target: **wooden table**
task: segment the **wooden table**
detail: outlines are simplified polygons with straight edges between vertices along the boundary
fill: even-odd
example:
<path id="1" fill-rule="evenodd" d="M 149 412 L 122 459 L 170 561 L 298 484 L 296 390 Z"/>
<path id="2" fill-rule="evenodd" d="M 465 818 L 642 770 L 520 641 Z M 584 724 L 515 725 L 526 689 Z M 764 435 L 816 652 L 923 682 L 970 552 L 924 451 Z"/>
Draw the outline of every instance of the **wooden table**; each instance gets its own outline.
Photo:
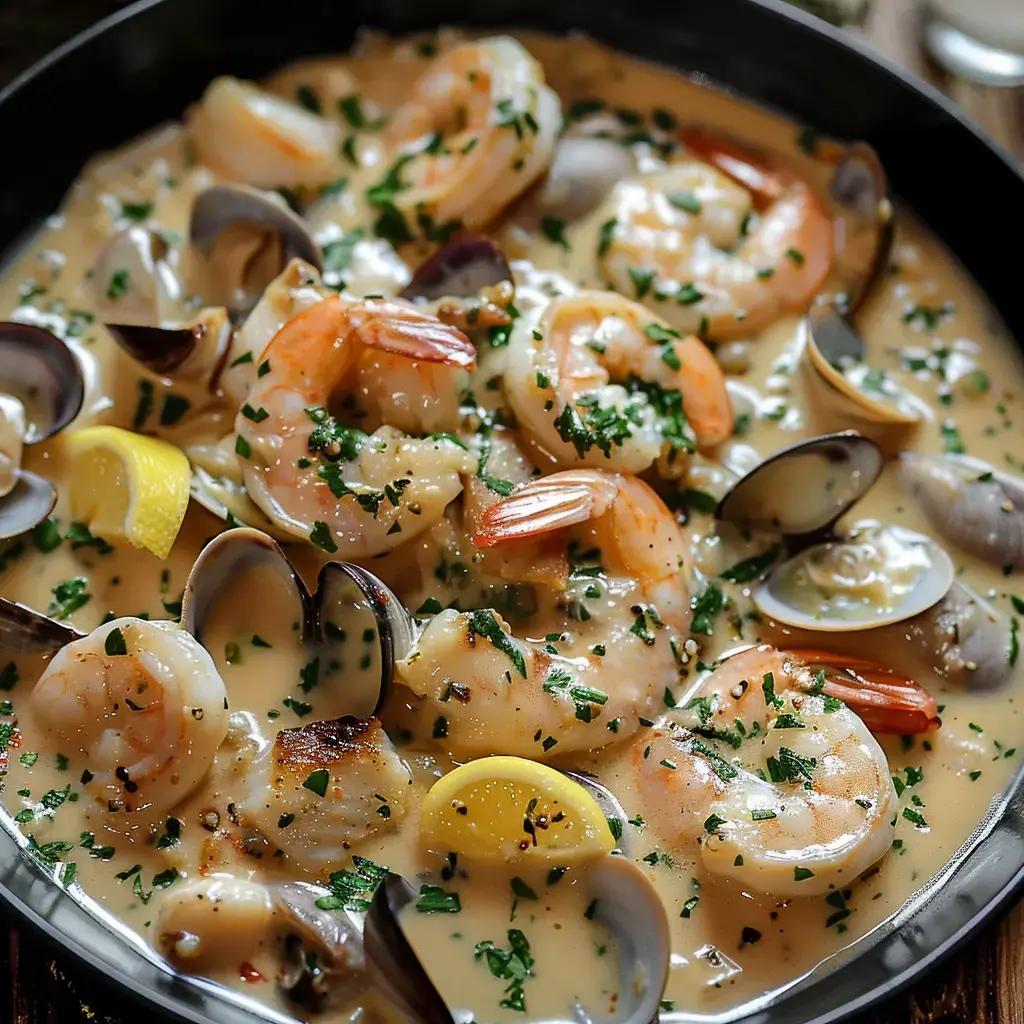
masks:
<path id="1" fill-rule="evenodd" d="M 857 1024 L 1018 1024 L 1024 1023 L 1024 907 L 1022 903 L 1003 921 L 987 929 L 977 941 L 912 990 L 859 1020 Z M 31 933 L 22 931 L 0 917 L 0 953 L 6 964 L 0 983 L 0 1024 L 135 1024 L 139 1013 L 125 1010 L 123 999 L 98 985 L 67 956 L 53 951 Z M 861 32 L 877 47 L 947 91 L 1018 157 L 1024 160 L 1024 105 L 1019 92 L 988 89 L 948 79 L 927 65 L 917 45 L 917 0 L 876 0 L 871 17 Z M 124 0 L 0 0 L 0 85 L 65 38 L 104 15 L 124 6 Z"/>

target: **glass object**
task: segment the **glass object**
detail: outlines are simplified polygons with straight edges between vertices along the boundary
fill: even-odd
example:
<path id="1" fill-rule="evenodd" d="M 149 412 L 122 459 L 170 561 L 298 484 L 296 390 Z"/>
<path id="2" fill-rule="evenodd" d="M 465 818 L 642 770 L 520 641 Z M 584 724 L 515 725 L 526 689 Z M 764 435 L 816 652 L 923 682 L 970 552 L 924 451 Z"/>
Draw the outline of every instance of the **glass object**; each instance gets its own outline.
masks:
<path id="1" fill-rule="evenodd" d="M 1024 84 L 1024 0 L 928 0 L 928 14 L 924 31 L 925 43 L 929 52 L 936 61 L 952 73 L 985 85 L 1012 86 Z"/>

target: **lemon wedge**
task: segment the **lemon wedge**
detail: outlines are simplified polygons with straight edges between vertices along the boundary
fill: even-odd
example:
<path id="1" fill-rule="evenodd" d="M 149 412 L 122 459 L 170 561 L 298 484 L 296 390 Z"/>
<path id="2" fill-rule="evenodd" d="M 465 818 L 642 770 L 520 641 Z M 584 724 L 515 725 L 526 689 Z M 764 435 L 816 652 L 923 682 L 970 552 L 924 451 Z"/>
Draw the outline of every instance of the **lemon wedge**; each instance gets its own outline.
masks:
<path id="1" fill-rule="evenodd" d="M 437 781 L 427 793 L 422 806 L 420 834 L 424 847 L 439 852 L 453 851 L 464 857 L 497 864 L 515 860 L 556 861 L 568 865 L 610 854 L 615 844 L 608 822 L 595 800 L 584 788 L 551 767 L 515 756 L 492 756 L 465 763 Z"/>
<path id="2" fill-rule="evenodd" d="M 182 524 L 189 500 L 190 465 L 186 456 L 172 444 L 113 426 L 95 426 L 72 432 L 66 439 L 70 470 L 70 501 L 73 518 L 86 524 L 93 533 L 112 543 L 123 542 L 149 550 L 159 558 L 167 558 Z"/>

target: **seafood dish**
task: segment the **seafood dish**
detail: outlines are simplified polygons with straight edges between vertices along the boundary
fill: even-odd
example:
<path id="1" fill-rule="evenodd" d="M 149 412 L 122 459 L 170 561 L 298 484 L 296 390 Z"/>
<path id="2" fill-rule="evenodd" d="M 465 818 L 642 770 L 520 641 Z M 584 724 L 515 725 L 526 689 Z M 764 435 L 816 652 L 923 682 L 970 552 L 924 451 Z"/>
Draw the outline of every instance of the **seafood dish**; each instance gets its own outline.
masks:
<path id="1" fill-rule="evenodd" d="M 678 71 L 620 54 L 586 37 L 447 30 L 402 38 L 365 31 L 349 54 L 296 61 L 258 82 L 218 76 L 180 117 L 88 162 L 58 209 L 0 278 L 0 821 L 47 887 L 65 891 L 171 974 L 197 979 L 266 1020 L 476 1022 L 737 1018 L 849 960 L 963 850 L 1020 767 L 1024 526 L 1020 351 L 977 282 L 889 187 L 881 158 L 865 141 L 833 138 Z"/>

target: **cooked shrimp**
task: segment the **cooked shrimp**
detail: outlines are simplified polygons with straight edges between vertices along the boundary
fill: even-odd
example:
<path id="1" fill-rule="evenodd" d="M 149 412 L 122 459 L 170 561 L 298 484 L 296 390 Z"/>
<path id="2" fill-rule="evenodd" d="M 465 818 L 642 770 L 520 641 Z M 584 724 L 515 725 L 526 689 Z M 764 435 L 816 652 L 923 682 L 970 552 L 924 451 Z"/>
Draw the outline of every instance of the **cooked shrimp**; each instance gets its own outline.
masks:
<path id="1" fill-rule="evenodd" d="M 101 625 L 87 636 L 68 645 L 56 654 L 30 695 L 43 728 L 54 738 L 54 745 L 68 754 L 76 768 L 81 763 L 88 792 L 100 807 L 113 813 L 151 812 L 155 816 L 168 811 L 199 787 L 227 731 L 228 714 L 225 686 L 209 654 L 191 635 L 171 622 L 149 621 L 126 617 Z"/>
<path id="2" fill-rule="evenodd" d="M 330 296 L 333 292 L 321 284 L 319 275 L 313 266 L 300 259 L 292 259 L 276 278 L 269 283 L 259 300 L 238 329 L 233 333 L 225 361 L 226 365 L 217 380 L 227 399 L 240 407 L 256 381 L 260 355 L 279 330 L 297 314 Z"/>
<path id="3" fill-rule="evenodd" d="M 620 182 L 614 196 L 614 227 L 601 259 L 604 271 L 617 290 L 643 300 L 677 329 L 721 339 L 753 334 L 768 326 L 784 313 L 805 308 L 823 283 L 833 260 L 832 224 L 808 184 L 790 172 L 766 167 L 729 143 L 689 132 L 684 139 L 694 158 L 673 163 L 666 171 Z"/>
<path id="4" fill-rule="evenodd" d="M 541 175 L 551 161 L 562 120 L 560 101 L 556 93 L 545 84 L 542 66 L 514 39 L 502 36 L 464 43 L 437 57 L 413 88 L 412 96 L 396 113 L 385 134 L 385 140 L 399 155 L 402 188 L 393 199 L 410 224 L 418 224 L 425 215 L 436 225 L 459 223 L 465 229 L 476 229 L 488 223 Z"/>
<path id="5" fill-rule="evenodd" d="M 444 438 L 413 439 L 386 425 L 370 435 L 339 425 L 328 412 L 328 402 L 343 386 L 366 350 L 382 350 L 428 367 L 433 387 L 439 387 L 442 366 L 448 373 L 447 387 L 458 393 L 464 385 L 467 369 L 474 365 L 474 349 L 461 332 L 407 306 L 385 301 L 352 301 L 333 296 L 302 311 L 286 323 L 261 354 L 256 380 L 236 420 L 243 477 L 250 496 L 279 527 L 292 534 L 310 539 L 327 552 L 348 558 L 383 553 L 431 526 L 461 490 L 460 473 L 473 473 L 477 461 L 462 447 Z"/>
<path id="6" fill-rule="evenodd" d="M 376 718 L 361 720 L 348 717 L 281 731 L 272 746 L 259 755 L 247 772 L 248 797 L 236 807 L 242 824 L 260 829 L 268 840 L 309 871 L 317 873 L 347 857 L 347 846 L 381 829 L 394 827 L 406 813 L 412 776 Z"/>
<path id="7" fill-rule="evenodd" d="M 638 473 L 656 464 L 661 475 L 673 477 L 683 474 L 695 441 L 703 448 L 716 445 L 731 435 L 734 421 L 732 407 L 721 368 L 708 348 L 694 336 L 683 338 L 644 307 L 613 292 L 586 292 L 553 300 L 544 310 L 519 318 L 511 334 L 505 389 L 521 427 L 562 465 L 587 465 Z"/>
<path id="8" fill-rule="evenodd" d="M 763 645 L 730 657 L 704 681 L 686 705 L 666 715 L 656 728 L 636 739 L 633 757 L 637 784 L 645 803 L 644 815 L 670 843 L 698 842 L 705 867 L 752 889 L 782 895 L 817 895 L 850 882 L 884 855 L 892 844 L 897 800 L 885 754 L 853 708 L 821 691 L 821 683 L 806 665 L 791 655 Z"/>
<path id="9" fill-rule="evenodd" d="M 458 758 L 505 752 L 542 760 L 567 752 L 595 749 L 634 731 L 677 677 L 674 648 L 685 627 L 688 609 L 686 589 L 680 575 L 685 550 L 678 524 L 655 493 L 636 478 L 585 469 L 564 472 L 531 482 L 483 512 L 475 543 L 485 549 L 551 536 L 561 539 L 562 577 L 551 614 L 541 622 L 531 618 L 528 631 L 537 639 L 515 637 L 510 626 L 495 610 L 443 611 L 430 620 L 412 653 L 398 665 L 398 679 L 424 703 L 414 705 Z"/>
<path id="10" fill-rule="evenodd" d="M 232 179 L 267 189 L 285 186 L 316 186 L 335 180 L 340 172 L 341 127 L 247 82 L 226 76 L 217 78 L 208 86 L 195 111 L 193 130 L 199 162 Z"/>

